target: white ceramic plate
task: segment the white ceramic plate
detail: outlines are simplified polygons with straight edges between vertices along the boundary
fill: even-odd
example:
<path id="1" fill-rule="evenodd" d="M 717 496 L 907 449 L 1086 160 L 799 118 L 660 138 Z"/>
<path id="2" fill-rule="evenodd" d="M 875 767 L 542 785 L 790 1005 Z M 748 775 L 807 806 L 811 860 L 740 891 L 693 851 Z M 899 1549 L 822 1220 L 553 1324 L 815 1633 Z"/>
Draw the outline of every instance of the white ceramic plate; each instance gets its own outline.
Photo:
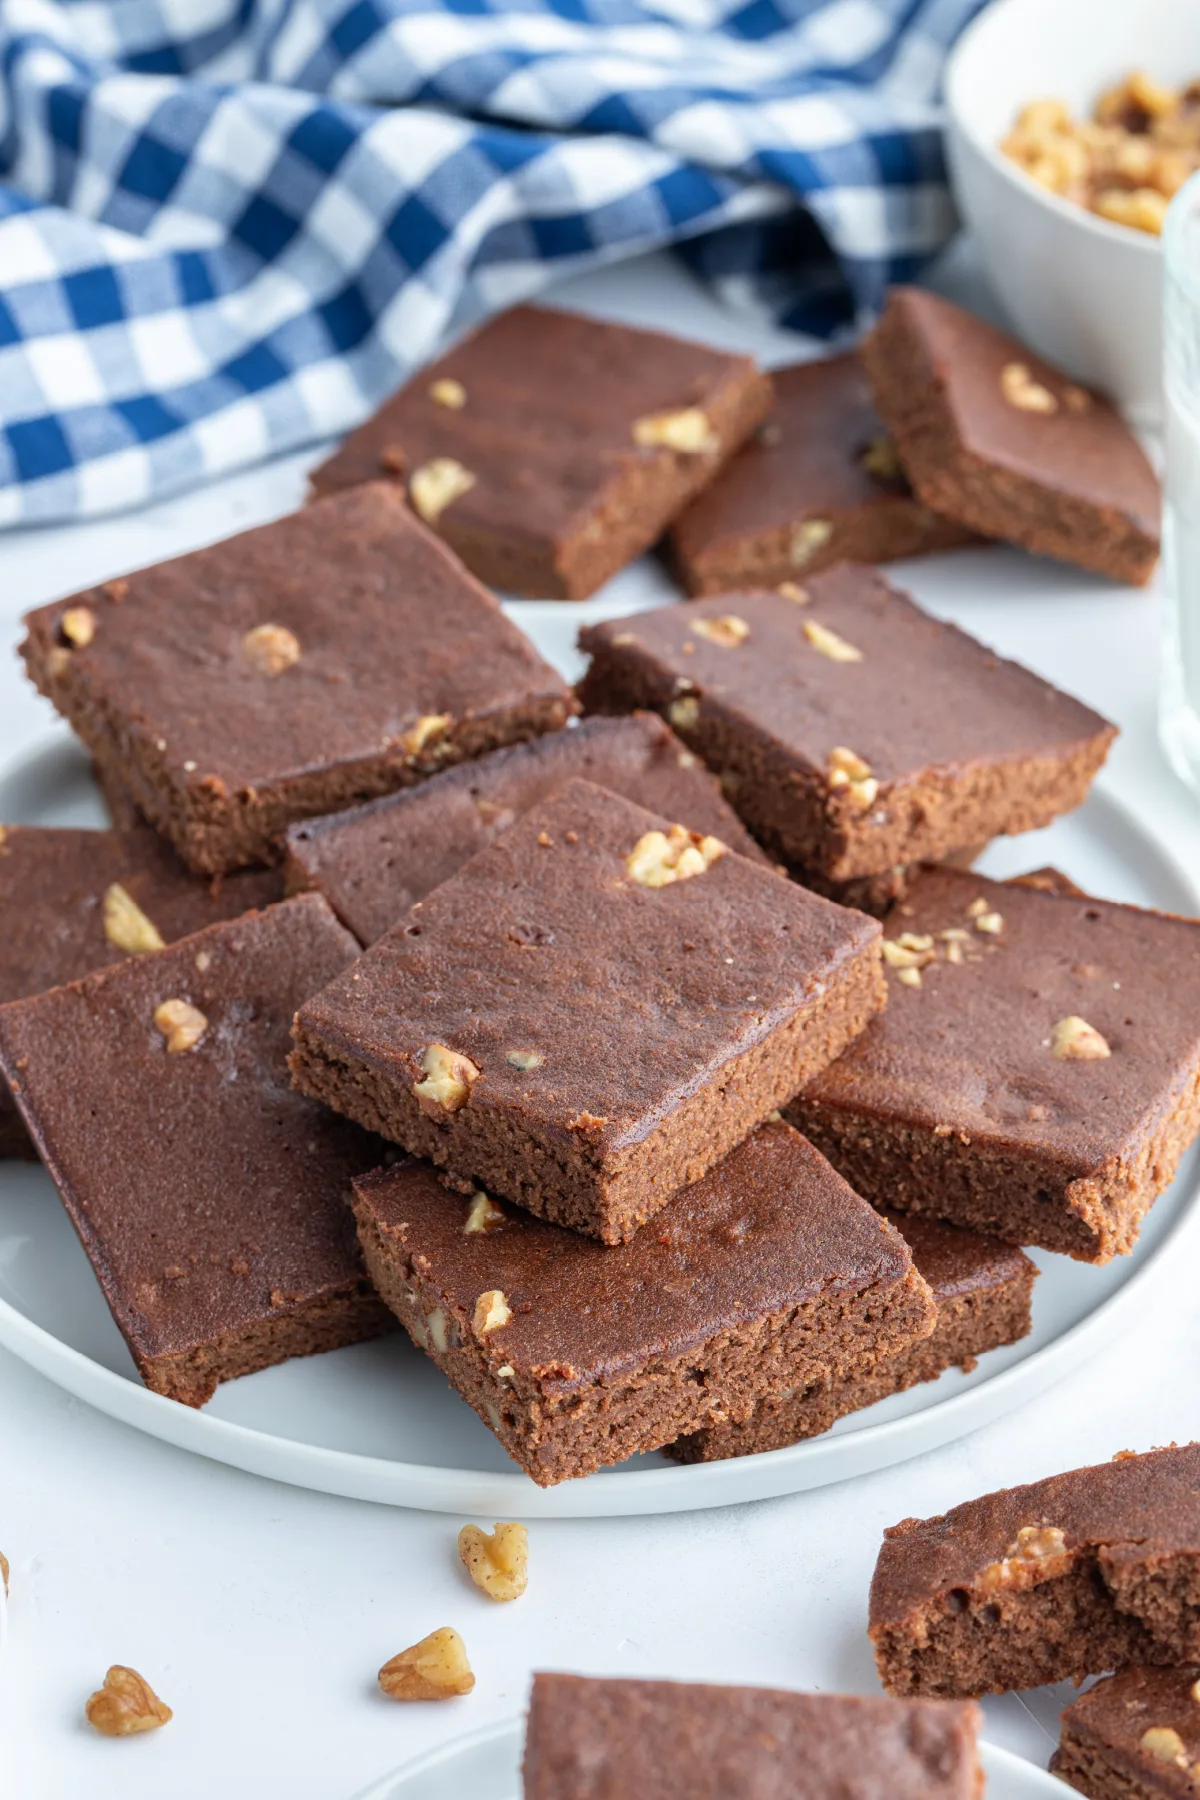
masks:
<path id="1" fill-rule="evenodd" d="M 270 1369 L 223 1386 L 205 1409 L 196 1412 L 144 1389 L 54 1190 L 40 1166 L 0 1163 L 0 1343 L 80 1399 L 154 1436 L 245 1470 L 318 1490 L 423 1509 L 501 1517 L 593 1516 L 691 1510 L 805 1490 L 893 1464 L 943 1444 L 1036 1397 L 1128 1322 L 1152 1289 L 1156 1262 L 1174 1252 L 1199 1210 L 1190 1206 L 1198 1171 L 1191 1155 L 1172 1189 L 1154 1207 L 1135 1253 L 1100 1270 L 1041 1253 L 1032 1335 L 1021 1344 L 986 1355 L 970 1376 L 955 1371 L 840 1421 L 831 1433 L 778 1452 L 683 1468 L 655 1453 L 550 1490 L 539 1489 L 511 1463 L 490 1432 L 403 1335 Z M 1046 831 L 997 846 L 984 861 L 991 873 L 1004 874 L 1052 861 L 1095 894 L 1197 913 L 1200 901 L 1168 854 L 1114 802 L 1097 791 L 1082 810 Z M 82 751 L 63 730 L 0 777 L 0 817 L 11 822 L 100 824 L 104 816 Z M 537 614 L 552 613 L 554 631 L 561 631 L 562 609 L 526 605 L 522 622 L 537 635 Z"/>
<path id="2" fill-rule="evenodd" d="M 356 1800 L 465 1800 L 519 1800 L 521 1792 L 520 1767 L 523 1739 L 523 1721 L 512 1721 L 462 1737 L 391 1774 L 358 1796 Z M 1047 1772 L 1006 1751 L 984 1743 L 979 1746 L 986 1777 L 986 1800 L 1063 1800 L 1070 1790 Z"/>

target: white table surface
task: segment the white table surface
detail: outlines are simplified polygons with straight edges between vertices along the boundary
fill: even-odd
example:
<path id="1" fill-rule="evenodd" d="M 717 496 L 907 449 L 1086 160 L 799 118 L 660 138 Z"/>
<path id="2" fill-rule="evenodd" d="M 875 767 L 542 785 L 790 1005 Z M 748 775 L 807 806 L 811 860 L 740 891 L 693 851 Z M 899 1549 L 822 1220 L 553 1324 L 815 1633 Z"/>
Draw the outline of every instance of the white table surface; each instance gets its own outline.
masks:
<path id="1" fill-rule="evenodd" d="M 0 1546 L 13 1564 L 8 1643 L 0 1657 L 0 1795 L 33 1800 L 347 1800 L 375 1777 L 430 1747 L 520 1710 L 534 1667 L 866 1691 L 877 1687 L 865 1633 L 867 1587 L 883 1527 L 909 1515 L 930 1515 L 978 1493 L 1135 1449 L 1200 1436 L 1200 1323 L 1195 1270 L 1183 1259 L 1161 1273 L 1153 1307 L 1089 1366 L 1046 1392 L 1037 1405 L 935 1453 L 854 1483 L 742 1508 L 670 1517 L 537 1523 L 531 1531 L 531 1587 L 518 1604 L 497 1607 L 469 1585 L 456 1560 L 457 1519 L 376 1507 L 278 1486 L 166 1447 L 87 1409 L 0 1352 Z M 1195 881 L 1200 881 L 1200 809 L 1166 767 L 1155 738 L 1158 602 L 999 548 L 907 566 L 901 576 L 922 602 L 1095 705 L 1123 728 L 1102 782 L 1164 838 Z M 298 502 L 312 451 L 131 516 L 0 537 L 0 638 L 13 647 L 24 608 L 280 515 Z M 654 259 L 561 289 L 571 301 L 793 359 L 797 340 L 767 340 L 717 310 L 672 263 Z M 379 1695 L 374 1675 L 385 1658 L 445 1623 L 462 1632 L 478 1678 L 473 1695 L 445 1705 L 398 1706 Z M 114 1660 L 138 1667 L 176 1711 L 170 1727 L 144 1739 L 103 1741 L 82 1721 L 82 1703 Z M 1066 1689 L 987 1703 L 989 1736 L 1044 1763 Z M 7 651 L 0 661 L 0 763 L 39 737 L 54 719 Z M 553 609 L 564 650 L 582 619 L 624 610 L 630 576 L 594 603 Z"/>

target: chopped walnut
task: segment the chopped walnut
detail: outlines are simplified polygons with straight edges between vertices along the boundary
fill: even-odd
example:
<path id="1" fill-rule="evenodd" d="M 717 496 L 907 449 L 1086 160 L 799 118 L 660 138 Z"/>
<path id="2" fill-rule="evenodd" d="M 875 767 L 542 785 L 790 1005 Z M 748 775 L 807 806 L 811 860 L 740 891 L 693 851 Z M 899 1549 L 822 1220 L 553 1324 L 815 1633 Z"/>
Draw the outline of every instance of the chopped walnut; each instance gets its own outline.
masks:
<path id="1" fill-rule="evenodd" d="M 806 640 L 819 654 L 836 663 L 856 663 L 863 660 L 863 653 L 835 632 L 813 620 L 805 620 L 802 628 Z"/>
<path id="2" fill-rule="evenodd" d="M 400 735 L 400 742 L 410 756 L 417 757 L 434 741 L 444 737 L 453 720 L 450 714 L 422 715 L 414 725 Z"/>
<path id="3" fill-rule="evenodd" d="M 693 728 L 698 721 L 700 707 L 698 698 L 694 695 L 688 694 L 674 701 L 668 709 L 668 717 L 670 724 L 678 729 L 685 730 Z"/>
<path id="4" fill-rule="evenodd" d="M 833 536 L 833 523 L 824 519 L 810 519 L 796 526 L 791 535 L 787 559 L 794 567 L 803 567 Z"/>
<path id="5" fill-rule="evenodd" d="M 878 794 L 879 784 L 867 762 L 846 746 L 836 746 L 828 753 L 828 776 L 831 789 L 845 792 L 855 806 L 863 812 L 872 806 Z"/>
<path id="6" fill-rule="evenodd" d="M 61 618 L 61 633 L 74 648 L 85 648 L 94 640 L 96 629 L 96 619 L 94 613 L 86 606 L 80 605 L 67 608 Z"/>
<path id="7" fill-rule="evenodd" d="M 154 1011 L 153 1022 L 165 1039 L 168 1053 L 179 1054 L 189 1051 L 199 1042 L 208 1028 L 208 1020 L 202 1012 L 183 999 L 171 998 L 161 1003 Z"/>
<path id="8" fill-rule="evenodd" d="M 451 1628 L 445 1627 L 431 1633 L 419 1642 L 390 1659 L 379 1672 L 379 1684 L 384 1693 L 393 1699 L 405 1701 L 443 1700 L 471 1693 L 475 1683 L 464 1645 L 458 1633 Z"/>
<path id="9" fill-rule="evenodd" d="M 1131 191 L 1115 187 L 1099 190 L 1093 202 L 1093 211 L 1114 223 L 1153 235 L 1161 235 L 1169 202 L 1168 196 L 1150 187 L 1139 187 Z"/>
<path id="10" fill-rule="evenodd" d="M 105 936 L 113 946 L 130 954 L 141 954 L 164 949 L 165 943 L 158 930 L 121 884 L 113 883 L 105 891 L 102 902 L 102 919 Z"/>
<path id="11" fill-rule="evenodd" d="M 101 590 L 109 600 L 116 604 L 120 604 L 127 598 L 129 590 L 129 583 L 127 579 L 117 578 L 104 583 Z"/>
<path id="12" fill-rule="evenodd" d="M 1111 1056 L 1110 1046 L 1102 1034 L 1081 1017 L 1073 1015 L 1057 1021 L 1052 1028 L 1049 1043 L 1052 1056 L 1061 1060 L 1101 1060 Z"/>
<path id="13" fill-rule="evenodd" d="M 499 1289 L 485 1291 L 477 1297 L 472 1324 L 476 1336 L 482 1337 L 505 1326 L 511 1322 L 512 1313 L 506 1295 Z"/>
<path id="14" fill-rule="evenodd" d="M 982 896 L 978 896 L 969 903 L 966 909 L 967 916 L 974 919 L 990 910 L 989 902 Z"/>
<path id="15" fill-rule="evenodd" d="M 509 1602 L 519 1597 L 526 1591 L 528 1574 L 528 1535 L 526 1527 L 519 1523 L 497 1523 L 491 1535 L 472 1523 L 463 1527 L 458 1536 L 459 1557 L 475 1585 L 496 1602 Z"/>
<path id="16" fill-rule="evenodd" d="M 430 385 L 429 395 L 436 405 L 451 410 L 460 410 L 465 406 L 467 399 L 467 392 L 463 384 L 454 378 L 445 377 L 436 380 Z"/>
<path id="17" fill-rule="evenodd" d="M 277 677 L 299 661 L 301 653 L 299 641 L 289 628 L 266 622 L 247 632 L 241 640 L 241 649 L 246 660 L 260 673 L 269 677 Z"/>
<path id="18" fill-rule="evenodd" d="M 998 911 L 988 910 L 973 915 L 973 922 L 975 931 L 985 935 L 1000 936 L 1004 929 L 1004 921 L 1002 916 Z"/>
<path id="19" fill-rule="evenodd" d="M 465 1234 L 470 1235 L 486 1233 L 494 1230 L 505 1223 L 505 1215 L 502 1209 L 493 1202 L 488 1194 L 482 1190 L 477 1190 L 472 1197 L 467 1217 L 463 1229 Z"/>
<path id="20" fill-rule="evenodd" d="M 410 499 L 415 510 L 431 526 L 436 525 L 444 511 L 455 501 L 476 485 L 476 477 L 454 458 L 442 456 L 434 458 L 414 470 L 409 482 Z"/>
<path id="21" fill-rule="evenodd" d="M 542 1054 L 533 1050 L 512 1049 L 506 1052 L 505 1059 L 508 1064 L 522 1072 L 528 1072 L 542 1065 L 544 1058 Z"/>
<path id="22" fill-rule="evenodd" d="M 625 867 L 631 878 L 641 886 L 658 889 L 703 873 L 726 852 L 726 846 L 714 836 L 700 836 L 674 824 L 667 833 L 656 829 L 643 835 L 625 860 Z"/>
<path id="23" fill-rule="evenodd" d="M 693 407 L 646 416 L 634 421 L 633 441 L 642 448 L 664 448 L 684 454 L 699 454 L 712 452 L 720 447 L 719 440 L 712 431 L 708 418 L 701 408 Z"/>
<path id="24" fill-rule="evenodd" d="M 1000 383 L 1002 393 L 1006 401 L 1018 410 L 1042 414 L 1052 414 L 1058 411 L 1058 401 L 1051 391 L 1033 378 L 1028 367 L 1023 363 L 1015 362 L 1004 366 L 1001 372 Z"/>
<path id="25" fill-rule="evenodd" d="M 862 454 L 860 460 L 862 467 L 876 479 L 887 482 L 904 479 L 904 469 L 894 442 L 889 436 L 883 435 L 872 442 Z"/>
<path id="26" fill-rule="evenodd" d="M 728 613 L 711 619 L 698 618 L 691 624 L 690 629 L 714 645 L 726 648 L 737 648 L 750 637 L 750 628 L 744 619 Z"/>
<path id="27" fill-rule="evenodd" d="M 796 604 L 807 605 L 810 599 L 809 593 L 802 587 L 795 583 L 786 580 L 778 584 L 777 592 L 784 598 Z"/>
<path id="28" fill-rule="evenodd" d="M 897 971 L 897 980 L 904 985 L 914 988 L 919 988 L 922 984 L 922 977 L 918 965 L 900 967 Z"/>
<path id="29" fill-rule="evenodd" d="M 1139 1741 L 1141 1749 L 1154 1760 L 1187 1768 L 1188 1760 L 1184 1743 L 1178 1732 L 1170 1727 L 1152 1727 L 1144 1731 Z"/>
<path id="30" fill-rule="evenodd" d="M 161 1701 L 146 1681 L 133 1669 L 115 1664 L 108 1669 L 101 1689 L 91 1695 L 85 1706 L 85 1713 L 89 1723 L 102 1735 L 116 1737 L 136 1734 L 159 1728 L 174 1717 L 171 1708 Z"/>
<path id="31" fill-rule="evenodd" d="M 426 1047 L 420 1059 L 423 1078 L 414 1084 L 413 1092 L 423 1112 L 435 1117 L 444 1112 L 456 1112 L 467 1103 L 473 1083 L 479 1078 L 480 1070 L 468 1057 L 436 1042 Z"/>
<path id="32" fill-rule="evenodd" d="M 975 1586 L 982 1592 L 1029 1588 L 1041 1579 L 1055 1576 L 1063 1571 L 1070 1556 L 1062 1529 L 1050 1526 L 1027 1526 L 1019 1529 L 1015 1541 L 1009 1546 L 1003 1559 L 987 1566 L 980 1575 Z"/>

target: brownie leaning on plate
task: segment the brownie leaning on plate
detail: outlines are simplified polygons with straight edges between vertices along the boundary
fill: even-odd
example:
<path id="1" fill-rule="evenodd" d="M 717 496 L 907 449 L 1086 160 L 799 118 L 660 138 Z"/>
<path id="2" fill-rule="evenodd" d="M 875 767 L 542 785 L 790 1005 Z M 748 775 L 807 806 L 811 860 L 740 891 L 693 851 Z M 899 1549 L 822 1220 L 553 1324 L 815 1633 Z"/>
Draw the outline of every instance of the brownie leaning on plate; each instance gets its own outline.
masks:
<path id="1" fill-rule="evenodd" d="M 106 831 L 0 825 L 0 1003 L 28 997 L 80 977 L 91 970 L 155 948 L 215 923 L 282 898 L 283 881 L 279 870 L 246 871 L 212 882 L 189 873 L 168 845 L 147 829 Z M 33 1156 L 34 1150 L 5 1084 L 0 1080 L 0 1156 Z"/>
<path id="2" fill-rule="evenodd" d="M 484 590 L 385 484 L 376 484 L 320 502 L 272 524 L 29 613 L 22 652 L 31 677 L 80 734 L 94 758 L 193 868 L 206 874 L 277 859 L 287 825 L 414 783 L 440 767 L 562 725 L 576 708 L 568 689 Z"/>
<path id="3" fill-rule="evenodd" d="M 1200 922 L 941 868 L 924 872 L 888 922 L 885 944 L 889 1006 L 835 1064 L 809 1081 L 787 1110 L 866 1198 L 1098 1264 L 1132 1248 L 1144 1213 L 1173 1177 L 1181 1155 L 1200 1127 Z"/>
<path id="4" fill-rule="evenodd" d="M 0 1067 L 11 1084 L 30 1134 L 61 1195 L 147 1387 L 190 1405 L 203 1405 L 220 1382 L 296 1356 L 333 1348 L 390 1329 L 390 1317 L 368 1282 L 357 1247 L 349 1203 L 351 1179 L 380 1160 L 380 1141 L 298 1095 L 288 1084 L 286 1058 L 292 1014 L 311 988 L 351 962 L 358 948 L 319 896 L 308 894 L 235 919 L 44 994 L 0 1007 Z"/>
<path id="5" fill-rule="evenodd" d="M 291 1067 L 302 1090 L 440 1165 L 469 1187 L 477 1182 L 543 1216 L 613 1243 L 624 1241 L 686 1184 L 699 1178 L 861 1031 L 883 998 L 878 923 L 821 900 L 770 870 L 587 782 L 573 781 L 522 818 L 408 913 L 349 970 L 299 1008 Z"/>
<path id="6" fill-rule="evenodd" d="M 928 1334 L 936 1317 L 928 1289 L 899 1233 L 870 1209 L 796 1132 L 778 1121 L 764 1126 L 674 1200 L 629 1243 L 611 1248 L 496 1203 L 481 1191 L 466 1200 L 451 1196 L 428 1164 L 409 1161 L 362 1178 L 355 1185 L 360 1240 L 372 1279 L 399 1319 L 532 1479 L 544 1487 L 669 1443 L 689 1426 L 747 1416 L 763 1392 L 859 1372 Z"/>

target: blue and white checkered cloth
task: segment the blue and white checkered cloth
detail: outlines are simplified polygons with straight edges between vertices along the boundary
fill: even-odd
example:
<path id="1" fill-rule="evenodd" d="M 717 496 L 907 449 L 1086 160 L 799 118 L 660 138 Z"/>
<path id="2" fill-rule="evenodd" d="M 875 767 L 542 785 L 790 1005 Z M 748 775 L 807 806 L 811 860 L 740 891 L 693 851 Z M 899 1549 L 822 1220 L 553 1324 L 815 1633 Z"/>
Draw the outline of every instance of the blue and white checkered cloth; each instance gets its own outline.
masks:
<path id="1" fill-rule="evenodd" d="M 987 0 L 0 0 L 0 524 L 68 519 L 140 503 L 357 424 L 450 330 L 535 292 L 555 276 L 684 239 L 693 267 L 788 326 L 827 334 L 872 312 L 889 281 L 913 276 L 953 227 L 939 138 L 938 83 L 947 46 Z"/>

